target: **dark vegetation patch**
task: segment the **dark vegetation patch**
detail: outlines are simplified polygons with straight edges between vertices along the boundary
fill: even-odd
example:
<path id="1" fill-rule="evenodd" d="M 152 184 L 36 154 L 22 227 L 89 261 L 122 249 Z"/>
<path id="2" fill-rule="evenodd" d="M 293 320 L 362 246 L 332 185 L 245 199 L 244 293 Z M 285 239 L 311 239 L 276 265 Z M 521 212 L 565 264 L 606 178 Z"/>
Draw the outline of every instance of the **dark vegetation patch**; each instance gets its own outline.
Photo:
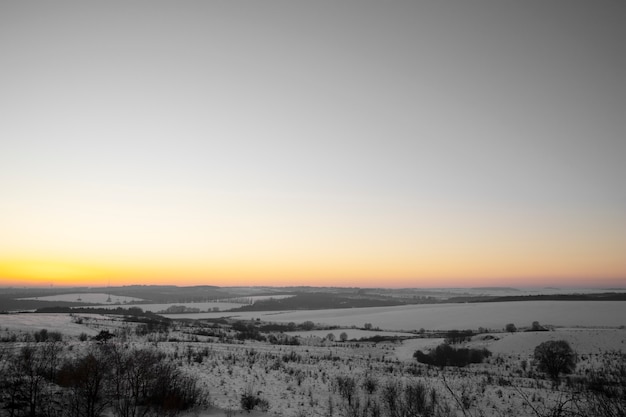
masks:
<path id="1" fill-rule="evenodd" d="M 406 336 L 402 336 L 380 335 L 374 335 L 376 336 L 368 337 L 363 337 L 359 339 L 359 341 L 364 342 L 382 343 L 383 342 L 395 342 L 404 340 L 412 338 L 412 337 Z"/>
<path id="2" fill-rule="evenodd" d="M 426 353 L 419 350 L 414 353 L 414 356 L 418 362 L 431 365 L 442 367 L 448 366 L 463 367 L 473 363 L 482 363 L 483 360 L 491 356 L 491 352 L 486 349 L 460 348 L 455 348 L 445 343 Z"/>
<path id="3" fill-rule="evenodd" d="M 301 293 L 289 298 L 260 300 L 251 305 L 241 307 L 229 311 L 262 311 L 285 310 L 308 310 L 325 309 L 348 308 L 379 307 L 404 305 L 409 303 L 402 299 L 382 296 L 353 294 L 355 295 L 341 295 L 330 293 Z"/>
<path id="4" fill-rule="evenodd" d="M 136 285 L 132 286 L 117 287 L 102 289 L 102 291 L 113 295 L 134 297 L 145 299 L 144 303 L 178 303 L 201 302 L 233 297 L 234 295 L 225 290 L 215 286 L 195 286 L 189 287 L 167 286 L 149 286 Z"/>
<path id="5" fill-rule="evenodd" d="M 493 302 L 527 301 L 626 301 L 626 293 L 606 292 L 607 293 L 589 294 L 556 294 L 534 295 L 497 296 L 471 296 L 453 297 L 448 299 L 447 302 L 454 303 L 460 303 Z"/>

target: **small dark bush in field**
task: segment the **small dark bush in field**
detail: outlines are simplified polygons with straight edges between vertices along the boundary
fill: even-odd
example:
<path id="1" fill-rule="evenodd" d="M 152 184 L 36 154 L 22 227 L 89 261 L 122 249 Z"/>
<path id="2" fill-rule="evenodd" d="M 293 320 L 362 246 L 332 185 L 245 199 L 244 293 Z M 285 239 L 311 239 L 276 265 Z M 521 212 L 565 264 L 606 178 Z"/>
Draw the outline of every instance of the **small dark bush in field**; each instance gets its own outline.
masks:
<path id="1" fill-rule="evenodd" d="M 263 411 L 269 409 L 269 403 L 264 399 L 255 394 L 254 393 L 252 388 L 248 387 L 245 392 L 241 395 L 240 402 L 242 409 L 248 412 L 248 413 L 257 407 Z"/>
<path id="2" fill-rule="evenodd" d="M 287 363 L 288 362 L 293 362 L 300 363 L 302 359 L 301 355 L 300 355 L 293 351 L 288 352 L 290 353 L 282 355 L 282 360 Z"/>
<path id="3" fill-rule="evenodd" d="M 352 405 L 352 400 L 356 392 L 356 382 L 354 378 L 350 376 L 345 376 L 341 375 L 336 378 L 335 382 L 337 390 L 341 396 L 343 398 L 347 401 L 348 405 Z"/>
<path id="4" fill-rule="evenodd" d="M 237 333 L 237 338 L 240 340 L 249 340 L 266 341 L 266 337 L 260 333 L 259 328 L 253 323 L 247 323 L 239 321 L 234 323 L 232 327 Z"/>
<path id="5" fill-rule="evenodd" d="M 39 332 L 35 332 L 34 334 L 34 338 L 36 342 L 44 342 L 48 340 L 48 331 L 45 329 L 41 329 Z"/>
<path id="6" fill-rule="evenodd" d="M 540 325 L 538 321 L 534 321 L 531 326 L 531 328 L 527 331 L 547 331 L 549 330 L 545 327 L 541 325 Z"/>
<path id="7" fill-rule="evenodd" d="M 450 344 L 457 344 L 461 343 L 465 341 L 469 341 L 473 335 L 473 332 L 470 330 L 458 331 L 460 330 L 452 330 L 447 333 L 444 342 Z"/>
<path id="8" fill-rule="evenodd" d="M 114 334 L 111 333 L 107 330 L 102 330 L 93 338 L 95 341 L 105 343 L 110 339 L 114 337 Z"/>
<path id="9" fill-rule="evenodd" d="M 576 360 L 575 355 L 568 342 L 564 340 L 550 340 L 542 343 L 535 348 L 534 355 L 539 370 L 546 373 L 550 378 L 557 382 L 560 373 L 569 374 L 575 369 L 575 364 Z"/>
<path id="10" fill-rule="evenodd" d="M 510 323 L 505 326 L 505 331 L 508 332 L 513 333 L 517 331 L 515 324 L 511 323 Z"/>
<path id="11" fill-rule="evenodd" d="M 455 348 L 445 343 L 438 346 L 433 350 L 427 354 L 419 350 L 414 353 L 414 356 L 418 362 L 430 365 L 441 366 L 439 367 L 450 366 L 463 367 L 471 363 L 481 363 L 486 358 L 491 356 L 491 352 L 486 349 Z"/>
<path id="12" fill-rule="evenodd" d="M 378 386 L 378 380 L 374 377 L 370 375 L 366 375 L 363 381 L 362 386 L 365 391 L 369 394 L 373 394 L 376 390 Z"/>
<path id="13" fill-rule="evenodd" d="M 39 331 L 34 333 L 34 339 L 37 343 L 50 341 L 53 342 L 58 342 L 62 340 L 62 334 L 59 332 L 53 331 L 55 332 L 50 332 L 49 333 L 47 329 L 42 329 Z"/>
<path id="14" fill-rule="evenodd" d="M 304 330 L 307 331 L 313 330 L 315 327 L 315 326 L 314 322 L 310 321 L 306 321 L 302 323 L 300 327 Z"/>

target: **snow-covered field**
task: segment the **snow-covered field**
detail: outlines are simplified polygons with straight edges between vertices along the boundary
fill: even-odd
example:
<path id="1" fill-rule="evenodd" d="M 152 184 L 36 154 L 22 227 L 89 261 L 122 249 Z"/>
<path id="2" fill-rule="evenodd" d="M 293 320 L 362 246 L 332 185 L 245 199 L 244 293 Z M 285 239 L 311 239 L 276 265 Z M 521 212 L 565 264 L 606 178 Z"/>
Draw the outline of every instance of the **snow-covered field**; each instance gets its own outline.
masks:
<path id="1" fill-rule="evenodd" d="M 192 309 L 198 309 L 201 311 L 213 311 L 214 309 L 218 309 L 218 311 L 226 311 L 246 305 L 249 305 L 247 303 L 229 302 L 224 301 L 220 302 L 203 302 L 181 303 L 168 303 L 146 304 L 127 304 L 122 306 L 118 305 L 104 305 L 92 306 L 96 308 L 116 309 L 114 308 L 122 307 L 126 309 L 134 307 L 142 309 L 142 310 L 156 313 L 164 311 L 173 306 L 183 306 Z M 182 314 L 173 314 L 172 318 L 181 318 L 185 316 L 185 312 Z M 187 314 L 207 314 L 205 313 L 186 313 Z"/>
<path id="2" fill-rule="evenodd" d="M 93 335 L 97 333 L 95 329 L 84 324 L 77 323 L 77 317 L 81 317 L 86 321 L 96 321 L 100 323 L 111 319 L 97 314 L 82 314 L 79 316 L 72 316 L 68 314 L 56 313 L 49 314 L 37 313 L 22 313 L 20 314 L 6 314 L 0 315 L 0 331 L 5 333 L 18 331 L 27 332 L 35 332 L 44 329 L 59 332 L 64 335 L 73 337 L 84 333 L 89 335 Z"/>
<path id="3" fill-rule="evenodd" d="M 216 301 L 181 303 L 165 303 L 143 304 L 127 304 L 123 306 L 125 308 L 136 307 L 146 311 L 157 313 L 165 311 L 172 306 L 183 306 L 190 309 L 199 309 L 201 313 L 175 313 L 171 318 L 183 318 L 185 314 L 207 314 L 204 312 L 213 312 L 216 310 L 221 312 L 230 310 L 255 303 L 254 302 L 271 299 L 282 299 L 294 296 L 292 295 L 260 295 L 256 296 L 240 297 L 224 299 Z M 118 305 L 103 304 L 95 307 L 100 308 L 109 308 L 113 309 L 119 307 Z"/>
<path id="4" fill-rule="evenodd" d="M 105 293 L 69 293 L 67 294 L 59 294 L 47 296 L 20 298 L 23 300 L 57 301 L 82 303 L 97 304 L 101 303 L 106 304 L 114 303 L 119 304 L 134 303 L 144 301 L 140 298 L 114 295 Z"/>
<path id="5" fill-rule="evenodd" d="M 398 331 L 414 331 L 422 328 L 431 330 L 472 329 L 483 328 L 500 330 L 509 323 L 513 323 L 518 327 L 528 327 L 535 321 L 548 325 L 566 327 L 617 327 L 626 325 L 626 302 L 616 301 L 519 301 L 515 302 L 448 304 L 423 304 L 402 306 L 342 309 L 254 312 L 182 314 L 166 316 L 173 318 L 218 318 L 226 316 L 239 319 L 248 320 L 259 318 L 263 320 L 284 323 L 292 322 L 299 323 L 306 321 L 332 326 L 345 327 L 357 326 L 361 327 L 366 323 L 371 323 L 374 328 Z"/>
<path id="6" fill-rule="evenodd" d="M 203 332 L 195 331 L 190 324 L 175 325 L 165 334 L 156 333 L 140 336 L 133 329 L 141 324 L 123 322 L 119 318 L 88 314 L 40 314 L 32 313 L 0 315 L 0 334 L 3 338 L 12 332 L 57 331 L 65 335 L 63 343 L 73 352 L 85 348 L 89 342 L 76 343 L 80 334 L 93 335 L 104 329 L 120 335 L 125 346 L 156 349 L 163 352 L 187 373 L 198 379 L 201 388 L 209 394 L 212 406 L 189 415 L 206 417 L 211 416 L 241 415 L 240 397 L 250 387 L 270 404 L 267 412 L 254 411 L 251 416 L 299 417 L 305 415 L 343 415 L 343 401 L 334 384 L 339 376 L 348 376 L 357 380 L 359 388 L 366 377 L 374 377 L 381 388 L 387 382 L 418 378 L 437 390 L 442 400 L 456 407 L 444 384 L 443 375 L 453 391 L 466 396 L 474 415 L 494 416 L 515 415 L 527 417 L 535 415 L 519 394 L 520 388 L 536 399 L 533 406 L 540 407 L 558 399 L 561 392 L 551 390 L 551 385 L 531 364 L 535 347 L 546 340 L 567 340 L 578 355 L 580 375 L 597 364 L 606 352 L 615 351 L 626 353 L 626 330 L 622 326 L 626 320 L 626 302 L 552 302 L 530 301 L 501 303 L 416 305 L 410 306 L 336 310 L 234 313 L 238 318 L 259 319 L 264 321 L 301 323 L 311 321 L 340 328 L 288 332 L 289 337 L 299 336 L 302 345 L 273 345 L 267 342 L 247 340 L 242 342 L 233 336 L 225 339 L 205 333 L 210 327 L 202 327 Z M 476 329 L 480 327 L 494 331 L 476 335 L 464 346 L 489 349 L 494 355 L 485 363 L 460 369 L 452 368 L 440 369 L 417 365 L 413 355 L 416 350 L 429 351 L 443 342 L 441 337 L 428 338 L 400 331 L 425 329 L 425 337 L 435 330 L 458 329 Z M 515 323 L 519 329 L 535 322 L 556 326 L 552 331 L 504 333 L 501 329 L 508 323 Z M 358 340 L 376 335 L 405 337 L 409 339 L 375 343 Z M 206 317 L 206 314 L 169 314 L 174 319 L 184 317 Z M 342 331 L 355 341 L 339 342 Z M 374 330 L 362 330 L 352 326 L 362 327 L 369 322 Z M 228 316 L 223 313 L 210 313 L 212 317 Z M 326 340 L 329 333 L 335 335 L 335 341 Z M 159 304 L 159 310 L 170 305 Z M 199 306 L 189 302 L 188 307 Z"/>
<path id="7" fill-rule="evenodd" d="M 617 351 L 626 352 L 626 329 L 616 329 L 594 328 L 587 329 L 571 328 L 559 328 L 554 331 L 544 332 L 527 332 L 507 333 L 495 335 L 498 339 L 484 344 L 489 350 L 495 354 L 502 354 L 528 356 L 532 354 L 537 345 L 548 340 L 567 340 L 578 354 L 599 354 L 604 351 Z M 481 336 L 476 336 L 473 344 L 478 345 L 484 345 L 478 340 Z"/>

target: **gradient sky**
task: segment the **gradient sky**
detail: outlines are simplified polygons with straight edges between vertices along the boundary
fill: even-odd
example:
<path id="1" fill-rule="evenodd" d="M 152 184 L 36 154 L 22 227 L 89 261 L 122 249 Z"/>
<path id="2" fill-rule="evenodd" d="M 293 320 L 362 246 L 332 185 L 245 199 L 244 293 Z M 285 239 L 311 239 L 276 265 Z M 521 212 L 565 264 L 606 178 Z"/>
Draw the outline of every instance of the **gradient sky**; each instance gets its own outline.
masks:
<path id="1" fill-rule="evenodd" d="M 105 285 L 112 284 L 315 285 L 399 287 L 559 285 L 626 286 L 626 3 L 622 1 L 461 1 L 455 2 L 279 1 L 74 1 L 5 1 L 0 2 L 0 285 Z"/>

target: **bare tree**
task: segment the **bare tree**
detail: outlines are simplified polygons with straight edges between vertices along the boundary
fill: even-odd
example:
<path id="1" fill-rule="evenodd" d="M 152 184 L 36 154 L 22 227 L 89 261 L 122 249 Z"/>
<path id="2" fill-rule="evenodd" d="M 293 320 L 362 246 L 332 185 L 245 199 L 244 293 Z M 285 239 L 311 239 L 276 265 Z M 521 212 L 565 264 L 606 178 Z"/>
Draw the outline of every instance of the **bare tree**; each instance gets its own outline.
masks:
<path id="1" fill-rule="evenodd" d="M 548 374 L 553 381 L 558 381 L 560 373 L 571 373 L 575 368 L 576 357 L 568 342 L 564 340 L 551 340 L 542 343 L 535 348 L 534 355 L 539 370 Z"/>
<path id="2" fill-rule="evenodd" d="M 337 390 L 341 396 L 343 398 L 347 401 L 348 405 L 352 405 L 353 399 L 356 393 L 356 382 L 354 378 L 350 376 L 339 375 L 336 378 L 335 382 Z"/>
<path id="3" fill-rule="evenodd" d="M 46 388 L 47 381 L 54 380 L 59 360 L 60 346 L 56 343 L 40 343 L 36 345 L 25 345 L 9 364 L 7 368 L 7 389 L 11 411 L 10 415 L 19 414 L 35 417 L 39 414 L 44 404 L 52 402 L 48 395 Z"/>
<path id="4" fill-rule="evenodd" d="M 67 415 L 74 417 L 98 417 L 108 404 L 104 389 L 105 381 L 109 373 L 106 361 L 102 354 L 95 350 L 93 350 L 77 360 L 66 362 L 59 373 L 58 381 L 60 385 L 69 388 Z"/>

